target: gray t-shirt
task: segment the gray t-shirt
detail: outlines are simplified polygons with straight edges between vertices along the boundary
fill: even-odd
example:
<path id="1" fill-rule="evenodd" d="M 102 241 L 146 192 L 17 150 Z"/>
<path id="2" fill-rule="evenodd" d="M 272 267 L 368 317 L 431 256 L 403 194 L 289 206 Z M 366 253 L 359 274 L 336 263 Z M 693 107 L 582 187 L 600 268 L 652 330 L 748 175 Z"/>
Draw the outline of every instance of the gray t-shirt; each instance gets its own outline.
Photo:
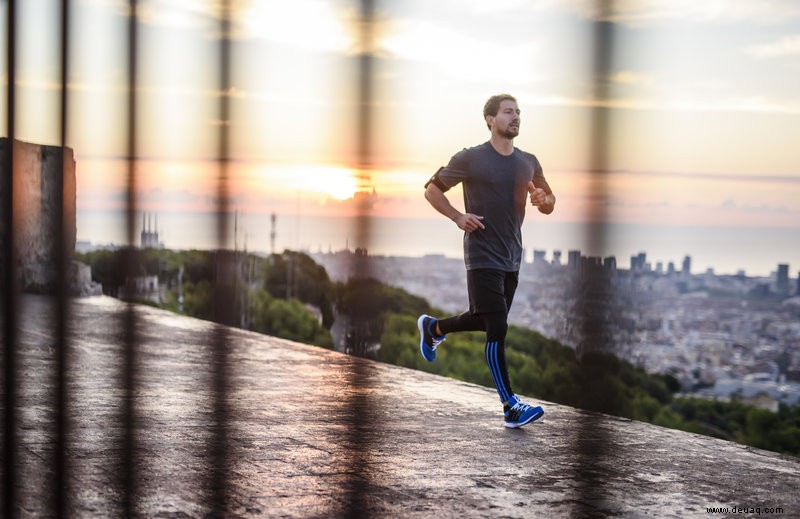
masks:
<path id="1" fill-rule="evenodd" d="M 484 229 L 478 229 L 470 233 L 465 232 L 463 241 L 466 270 L 493 269 L 512 272 L 519 270 L 523 252 L 521 230 L 528 199 L 527 185 L 532 179 L 536 187 L 544 189 L 548 194 L 552 192 L 544 177 L 542 167 L 534 155 L 515 148 L 511 155 L 505 156 L 496 151 L 490 143 L 486 143 L 463 150 L 452 157 L 448 165 L 438 171 L 425 185 L 433 183 L 444 192 L 461 182 L 463 186 L 465 212 L 483 216 Z"/>

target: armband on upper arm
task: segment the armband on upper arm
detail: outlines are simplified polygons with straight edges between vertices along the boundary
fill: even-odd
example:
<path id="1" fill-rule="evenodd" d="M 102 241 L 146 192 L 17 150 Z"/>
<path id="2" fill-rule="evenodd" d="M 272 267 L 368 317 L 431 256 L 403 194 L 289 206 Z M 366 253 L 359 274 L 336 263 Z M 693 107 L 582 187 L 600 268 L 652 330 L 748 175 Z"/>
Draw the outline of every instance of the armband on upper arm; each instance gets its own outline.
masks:
<path id="1" fill-rule="evenodd" d="M 443 192 L 449 191 L 449 187 L 445 185 L 439 177 L 439 173 L 445 168 L 441 166 L 434 175 L 425 183 L 424 188 L 428 189 L 426 188 L 431 184 L 433 184 Z"/>

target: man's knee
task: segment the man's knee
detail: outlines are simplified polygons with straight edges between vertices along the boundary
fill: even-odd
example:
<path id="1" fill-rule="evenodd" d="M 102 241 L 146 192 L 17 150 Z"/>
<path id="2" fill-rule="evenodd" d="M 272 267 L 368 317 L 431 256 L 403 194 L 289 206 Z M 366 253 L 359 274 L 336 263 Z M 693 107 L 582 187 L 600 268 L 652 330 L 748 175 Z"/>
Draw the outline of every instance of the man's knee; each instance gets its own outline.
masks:
<path id="1" fill-rule="evenodd" d="M 486 333 L 487 341 L 504 341 L 508 328 L 507 319 L 507 314 L 504 312 L 492 312 L 484 315 L 484 320 L 486 324 Z"/>

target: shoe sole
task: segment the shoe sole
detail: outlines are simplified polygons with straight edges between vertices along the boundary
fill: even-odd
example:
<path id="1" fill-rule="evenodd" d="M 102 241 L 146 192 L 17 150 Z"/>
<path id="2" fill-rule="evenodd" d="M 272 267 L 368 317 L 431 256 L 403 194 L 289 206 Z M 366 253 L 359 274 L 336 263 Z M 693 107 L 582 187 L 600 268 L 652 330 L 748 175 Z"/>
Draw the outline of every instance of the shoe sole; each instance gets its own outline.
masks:
<path id="1" fill-rule="evenodd" d="M 544 411 L 542 409 L 541 412 L 532 416 L 527 420 L 525 422 L 513 423 L 504 422 L 505 427 L 510 428 L 519 428 L 530 423 L 539 419 L 544 415 Z"/>
<path id="2" fill-rule="evenodd" d="M 425 354 L 424 333 L 423 327 L 424 325 L 424 319 L 430 317 L 423 313 L 418 319 L 417 323 L 420 334 L 420 351 L 423 357 L 426 361 L 431 362 L 435 361 L 436 357 L 435 356 L 435 350 L 433 353 L 435 358 L 431 359 L 428 359 Z"/>

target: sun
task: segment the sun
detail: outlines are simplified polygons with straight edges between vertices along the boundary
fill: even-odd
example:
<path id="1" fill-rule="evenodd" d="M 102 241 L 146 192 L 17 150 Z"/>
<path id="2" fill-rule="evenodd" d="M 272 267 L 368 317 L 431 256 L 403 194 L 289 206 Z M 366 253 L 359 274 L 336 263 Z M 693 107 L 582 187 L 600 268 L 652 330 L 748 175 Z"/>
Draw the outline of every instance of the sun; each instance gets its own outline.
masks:
<path id="1" fill-rule="evenodd" d="M 325 195 L 336 200 L 342 201 L 352 198 L 359 189 L 355 171 L 347 168 L 342 167 L 319 165 L 305 165 L 303 166 L 293 166 L 286 177 L 294 190 Z"/>

